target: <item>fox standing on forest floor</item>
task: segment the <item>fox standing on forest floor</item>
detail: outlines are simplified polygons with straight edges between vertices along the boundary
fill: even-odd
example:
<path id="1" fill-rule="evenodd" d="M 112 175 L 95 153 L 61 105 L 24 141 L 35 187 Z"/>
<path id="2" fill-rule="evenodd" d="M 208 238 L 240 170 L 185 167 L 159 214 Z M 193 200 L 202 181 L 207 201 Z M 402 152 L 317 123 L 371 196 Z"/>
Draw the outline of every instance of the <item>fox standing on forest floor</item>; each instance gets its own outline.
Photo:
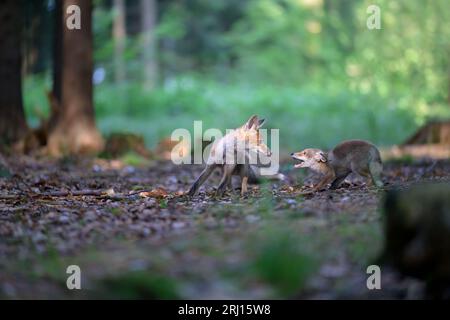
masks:
<path id="1" fill-rule="evenodd" d="M 255 171 L 250 163 L 250 159 L 254 155 L 261 154 L 268 157 L 271 157 L 271 151 L 261 138 L 259 131 L 265 120 L 260 119 L 255 114 L 241 127 L 230 132 L 213 144 L 206 166 L 206 167 L 188 191 L 188 196 L 194 196 L 198 191 L 200 187 L 207 179 L 215 169 L 219 167 L 223 168 L 223 175 L 217 190 L 217 195 L 222 196 L 227 187 L 231 187 L 231 179 L 233 175 L 241 175 L 241 196 L 247 192 L 247 185 L 249 177 L 255 176 Z"/>
<path id="2" fill-rule="evenodd" d="M 378 187 L 382 187 L 383 183 L 380 177 L 382 170 L 382 163 L 379 151 L 376 146 L 368 142 L 361 140 L 348 140 L 339 144 L 329 152 L 326 153 L 319 149 L 306 149 L 296 153 L 292 153 L 291 157 L 300 162 L 293 167 L 298 168 L 303 168 L 308 167 L 317 172 L 323 174 L 323 178 L 312 190 L 312 192 L 319 191 L 331 183 L 330 189 L 336 189 L 347 176 L 353 172 L 367 178 L 371 178 L 370 181 Z"/>

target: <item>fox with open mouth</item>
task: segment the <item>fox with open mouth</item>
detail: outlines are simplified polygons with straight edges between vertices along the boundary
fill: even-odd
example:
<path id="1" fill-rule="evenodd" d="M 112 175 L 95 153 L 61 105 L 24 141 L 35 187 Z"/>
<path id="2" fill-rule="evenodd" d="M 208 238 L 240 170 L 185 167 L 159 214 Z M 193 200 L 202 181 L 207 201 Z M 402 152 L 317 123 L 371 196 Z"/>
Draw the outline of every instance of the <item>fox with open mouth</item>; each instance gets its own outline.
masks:
<path id="1" fill-rule="evenodd" d="M 369 142 L 361 140 L 349 140 L 341 143 L 327 153 L 319 149 L 308 148 L 296 153 L 292 153 L 291 157 L 298 162 L 293 166 L 296 168 L 310 168 L 314 171 L 323 175 L 322 179 L 317 185 L 313 187 L 312 192 L 319 191 L 331 183 L 330 189 L 336 189 L 344 180 L 349 174 L 353 172 L 370 179 L 369 181 L 379 187 L 383 186 L 380 176 L 383 167 L 379 151 L 376 146 Z"/>

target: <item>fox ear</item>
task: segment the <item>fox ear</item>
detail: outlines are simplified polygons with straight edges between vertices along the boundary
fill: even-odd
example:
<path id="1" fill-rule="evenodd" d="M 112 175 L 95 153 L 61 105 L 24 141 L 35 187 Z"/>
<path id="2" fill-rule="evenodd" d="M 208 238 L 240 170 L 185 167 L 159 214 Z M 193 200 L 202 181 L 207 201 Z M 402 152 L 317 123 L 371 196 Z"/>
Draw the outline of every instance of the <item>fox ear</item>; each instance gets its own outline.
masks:
<path id="1" fill-rule="evenodd" d="M 254 125 L 258 123 L 258 117 L 257 115 L 253 115 L 253 116 L 249 118 L 249 119 L 246 123 L 245 125 L 246 129 L 251 129 Z"/>
<path id="2" fill-rule="evenodd" d="M 319 152 L 315 154 L 314 158 L 319 162 L 321 162 L 326 163 L 327 161 L 326 155 L 322 152 Z"/>
<path id="3" fill-rule="evenodd" d="M 265 119 L 259 119 L 257 128 L 259 129 L 260 128 L 264 125 L 265 121 Z"/>

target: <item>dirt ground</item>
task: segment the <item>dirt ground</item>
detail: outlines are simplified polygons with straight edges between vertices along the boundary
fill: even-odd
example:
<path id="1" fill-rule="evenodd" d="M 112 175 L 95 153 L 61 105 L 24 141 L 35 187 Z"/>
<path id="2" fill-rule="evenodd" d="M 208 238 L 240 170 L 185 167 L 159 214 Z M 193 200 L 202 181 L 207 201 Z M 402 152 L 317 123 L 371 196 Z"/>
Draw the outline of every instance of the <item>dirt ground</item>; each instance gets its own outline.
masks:
<path id="1" fill-rule="evenodd" d="M 423 298 L 423 283 L 410 278 L 405 278 L 382 266 L 382 290 L 368 290 L 366 268 L 375 262 L 383 246 L 382 205 L 385 190 L 400 188 L 425 181 L 450 181 L 450 162 L 416 161 L 386 163 L 383 178 L 386 185 L 383 191 L 365 185 L 359 177 L 348 179 L 339 189 L 306 196 L 301 195 L 301 185 L 309 180 L 303 170 L 294 170 L 289 162 L 280 169 L 287 177 L 286 181 L 253 185 L 249 196 L 241 198 L 238 190 L 220 199 L 214 198 L 214 188 L 219 180 L 219 172 L 203 186 L 198 197 L 189 200 L 183 194 L 201 171 L 202 166 L 176 166 L 169 162 L 150 162 L 138 167 L 132 167 L 115 160 L 81 159 L 47 160 L 22 157 L 7 159 L 13 175 L 0 177 L 0 298 L 54 298 L 67 299 L 94 298 L 155 298 L 244 299 L 263 298 L 339 299 L 346 298 L 409 299 Z M 66 267 L 73 264 L 81 267 L 82 290 L 68 290 L 66 286 Z"/>

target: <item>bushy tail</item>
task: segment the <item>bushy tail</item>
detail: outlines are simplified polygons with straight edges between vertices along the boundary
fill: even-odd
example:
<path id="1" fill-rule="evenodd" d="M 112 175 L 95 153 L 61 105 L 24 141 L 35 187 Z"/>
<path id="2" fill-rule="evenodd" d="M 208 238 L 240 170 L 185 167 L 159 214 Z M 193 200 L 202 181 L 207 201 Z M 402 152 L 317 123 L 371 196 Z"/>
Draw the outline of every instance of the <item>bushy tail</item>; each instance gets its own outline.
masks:
<path id="1" fill-rule="evenodd" d="M 280 181 L 284 181 L 286 180 L 286 176 L 280 173 L 278 173 L 271 175 L 261 175 L 259 166 L 250 165 L 249 172 L 249 182 L 252 183 L 259 183 L 263 180 Z"/>

